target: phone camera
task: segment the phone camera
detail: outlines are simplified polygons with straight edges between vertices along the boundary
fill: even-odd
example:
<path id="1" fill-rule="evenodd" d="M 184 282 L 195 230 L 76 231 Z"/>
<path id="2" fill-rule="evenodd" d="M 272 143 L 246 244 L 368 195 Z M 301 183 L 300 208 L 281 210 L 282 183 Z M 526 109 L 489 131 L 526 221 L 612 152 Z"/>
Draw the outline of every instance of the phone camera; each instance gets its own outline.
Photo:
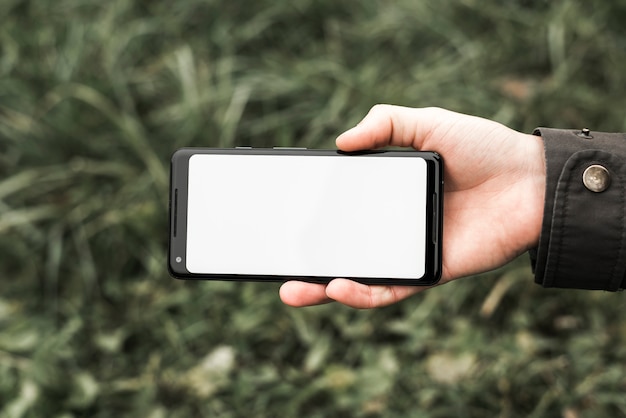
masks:
<path id="1" fill-rule="evenodd" d="M 176 263 L 181 263 L 182 261 L 182 257 L 178 256 L 180 257 L 176 257 L 175 259 Z"/>

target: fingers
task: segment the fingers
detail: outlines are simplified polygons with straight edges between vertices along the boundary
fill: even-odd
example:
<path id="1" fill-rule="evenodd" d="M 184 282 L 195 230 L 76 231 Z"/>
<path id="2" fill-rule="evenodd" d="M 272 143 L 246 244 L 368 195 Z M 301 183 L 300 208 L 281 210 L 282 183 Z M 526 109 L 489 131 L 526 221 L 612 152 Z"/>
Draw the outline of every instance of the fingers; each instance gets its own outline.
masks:
<path id="1" fill-rule="evenodd" d="M 327 303 L 333 301 L 325 294 L 326 284 L 319 284 L 294 281 L 289 281 L 281 285 L 279 293 L 281 299 L 285 304 L 296 307 L 317 305 Z"/>
<path id="2" fill-rule="evenodd" d="M 387 306 L 404 299 L 426 288 L 414 286 L 371 286 L 345 279 L 334 279 L 327 285 L 292 281 L 284 283 L 280 289 L 280 297 L 284 304 L 297 307 L 317 305 L 335 301 L 354 308 L 365 309 Z"/>
<path id="3" fill-rule="evenodd" d="M 336 143 L 339 148 L 344 151 L 353 151 L 378 148 L 390 145 L 407 147 L 412 146 L 419 150 L 425 136 L 430 130 L 433 120 L 428 114 L 443 110 L 430 108 L 424 109 L 416 109 L 399 106 L 387 105 L 375 105 L 357 126 L 345 132 L 337 138 Z"/>
<path id="4" fill-rule="evenodd" d="M 330 298 L 345 305 L 355 308 L 362 309 L 368 309 L 386 306 L 395 303 L 408 297 L 420 291 L 422 288 L 414 286 L 378 286 L 368 285 L 345 279 L 335 279 L 330 282 L 326 289 L 326 295 Z"/>

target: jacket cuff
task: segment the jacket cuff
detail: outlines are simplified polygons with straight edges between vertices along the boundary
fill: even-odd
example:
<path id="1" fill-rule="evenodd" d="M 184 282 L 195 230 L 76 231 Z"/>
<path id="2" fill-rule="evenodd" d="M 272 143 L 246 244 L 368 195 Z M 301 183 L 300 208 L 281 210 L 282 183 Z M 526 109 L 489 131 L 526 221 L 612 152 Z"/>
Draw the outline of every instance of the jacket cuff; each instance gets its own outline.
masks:
<path id="1" fill-rule="evenodd" d="M 545 287 L 596 289 L 614 291 L 625 288 L 626 255 L 626 135 L 584 131 L 538 128 L 533 134 L 542 136 L 544 142 L 546 162 L 546 188 L 544 214 L 539 247 L 531 252 L 535 281 Z"/>

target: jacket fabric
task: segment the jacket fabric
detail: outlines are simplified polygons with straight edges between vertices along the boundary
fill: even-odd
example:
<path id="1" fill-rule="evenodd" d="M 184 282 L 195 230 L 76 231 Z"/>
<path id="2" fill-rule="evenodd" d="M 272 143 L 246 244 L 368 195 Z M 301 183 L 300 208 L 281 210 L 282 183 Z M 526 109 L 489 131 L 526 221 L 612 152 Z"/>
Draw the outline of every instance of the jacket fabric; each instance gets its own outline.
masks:
<path id="1" fill-rule="evenodd" d="M 626 288 L 626 135 L 596 132 L 585 130 L 565 130 L 545 128 L 538 128 L 534 133 L 543 137 L 547 172 L 544 214 L 539 246 L 530 252 L 536 282 L 546 287 L 593 289 L 614 291 Z"/>

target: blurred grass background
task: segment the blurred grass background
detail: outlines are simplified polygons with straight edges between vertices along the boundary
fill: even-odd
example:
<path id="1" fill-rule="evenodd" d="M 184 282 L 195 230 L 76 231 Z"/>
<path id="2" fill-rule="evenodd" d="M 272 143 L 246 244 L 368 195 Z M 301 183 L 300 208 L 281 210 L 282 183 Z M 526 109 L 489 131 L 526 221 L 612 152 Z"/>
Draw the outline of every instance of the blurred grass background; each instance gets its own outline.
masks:
<path id="1" fill-rule="evenodd" d="M 166 272 L 168 164 L 172 151 L 183 146 L 283 145 L 331 148 L 336 135 L 357 122 L 375 103 L 441 107 L 490 118 L 527 132 L 540 125 L 626 132 L 626 1 L 460 0 L 267 1 L 165 0 L 1 0 L 0 5 L 0 417 L 273 417 L 384 416 L 443 417 L 626 417 L 626 328 L 624 295 L 598 292 L 545 290 L 533 284 L 526 257 L 501 270 L 434 289 L 392 307 L 371 311 L 357 311 L 333 305 L 294 310 L 279 303 L 276 284 L 174 281 Z"/>

